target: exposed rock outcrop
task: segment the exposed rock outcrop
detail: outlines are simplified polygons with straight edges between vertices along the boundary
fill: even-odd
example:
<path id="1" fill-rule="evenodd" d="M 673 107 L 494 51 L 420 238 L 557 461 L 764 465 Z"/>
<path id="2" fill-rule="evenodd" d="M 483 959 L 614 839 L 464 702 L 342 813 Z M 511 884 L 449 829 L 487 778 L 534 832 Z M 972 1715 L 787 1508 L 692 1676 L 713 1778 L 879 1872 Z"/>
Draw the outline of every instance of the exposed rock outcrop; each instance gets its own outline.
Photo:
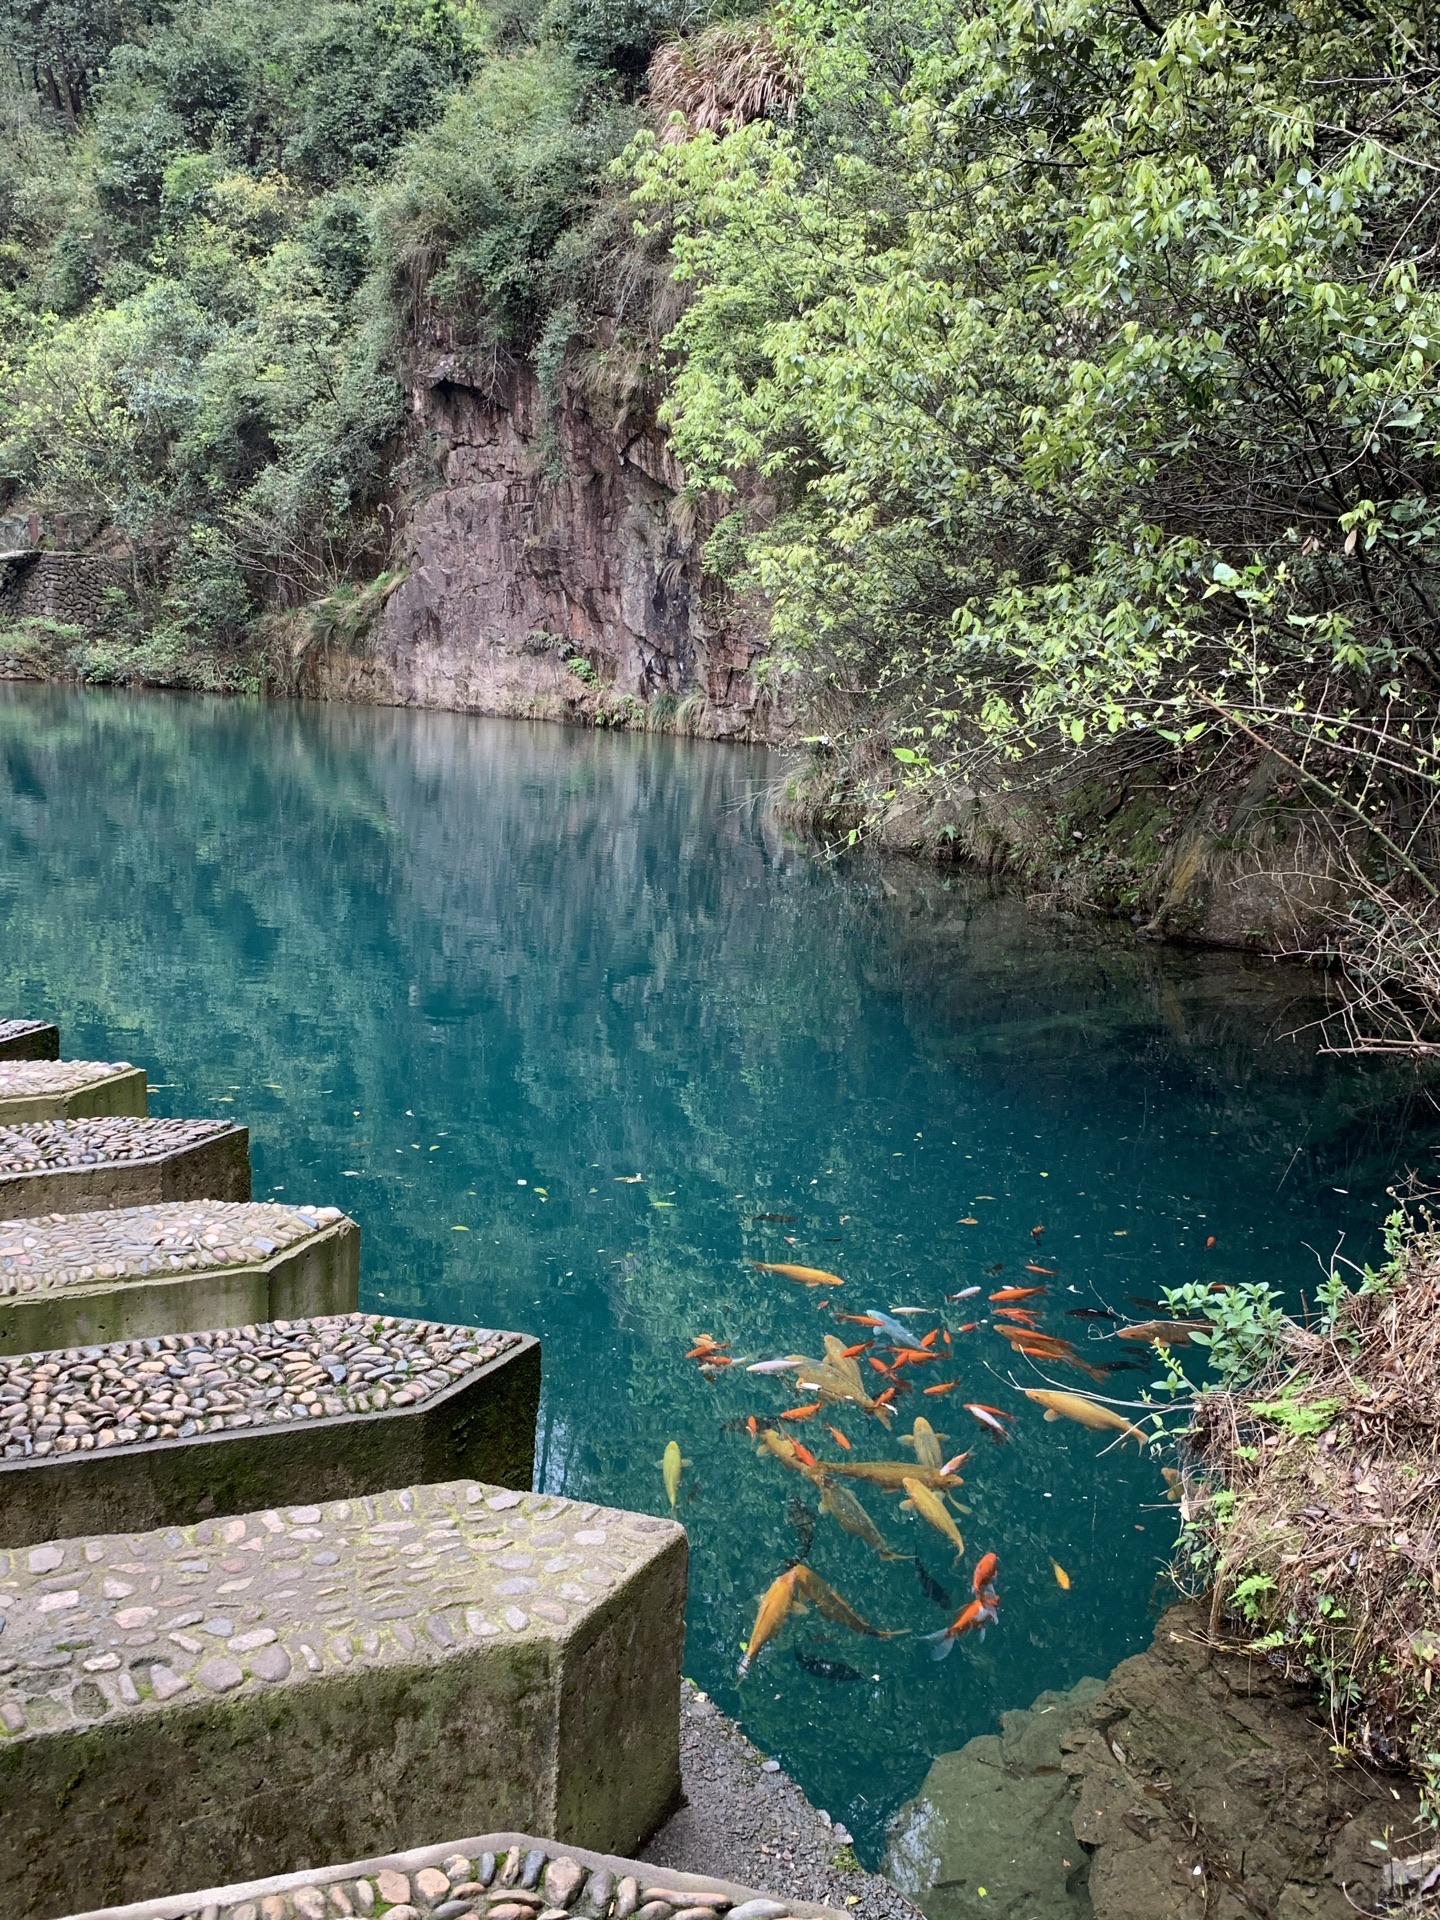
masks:
<path id="1" fill-rule="evenodd" d="M 759 644 L 725 593 L 701 573 L 702 526 L 683 490 L 683 475 L 652 417 L 622 409 L 613 417 L 572 382 L 548 405 L 533 367 L 519 363 L 496 375 L 456 353 L 436 352 L 413 381 L 412 406 L 441 480 L 414 504 L 399 547 L 407 572 L 365 650 L 320 652 L 306 667 L 305 690 L 326 697 L 535 717 L 634 721 L 641 701 L 660 719 L 677 714 L 685 730 L 721 737 L 771 737 L 777 721 L 750 673 Z"/>
<path id="2" fill-rule="evenodd" d="M 1120 1664 L 1102 1689 L 1084 1681 L 1069 1695 L 1042 1695 L 1030 1712 L 1003 1715 L 1003 1731 L 936 1760 L 920 1796 L 896 1819 L 889 1865 L 898 1882 L 933 1920 L 1004 1920 L 1217 1920 L 1343 1920 L 1374 1907 L 1391 1851 L 1413 1851 L 1419 1799 L 1411 1780 L 1340 1764 L 1314 1694 L 1283 1680 L 1267 1662 L 1209 1645 L 1202 1610 L 1180 1605 L 1162 1617 L 1151 1649 Z M 1068 1795 L 1047 1768 L 1058 1761 L 1068 1779 Z M 1076 1848 L 1065 1847 L 1067 1822 Z"/>

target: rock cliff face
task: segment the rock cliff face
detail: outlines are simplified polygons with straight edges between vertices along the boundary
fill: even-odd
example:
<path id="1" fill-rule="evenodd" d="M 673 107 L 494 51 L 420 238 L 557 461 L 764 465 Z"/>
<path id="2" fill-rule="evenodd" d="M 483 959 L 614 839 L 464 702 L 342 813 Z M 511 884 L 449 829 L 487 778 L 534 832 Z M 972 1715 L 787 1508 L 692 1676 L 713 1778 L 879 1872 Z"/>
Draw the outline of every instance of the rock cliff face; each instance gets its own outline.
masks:
<path id="1" fill-rule="evenodd" d="M 933 1920 L 1185 1920 L 1343 1920 L 1374 1908 L 1389 1861 L 1416 1852 L 1424 1838 L 1415 1786 L 1404 1776 L 1379 1776 L 1338 1764 L 1315 1696 L 1282 1680 L 1265 1662 L 1209 1645 L 1202 1609 L 1180 1605 L 1161 1618 L 1152 1648 L 1118 1666 L 1106 1684 L 1084 1681 L 1070 1694 L 1043 1694 L 1030 1711 L 1004 1714 L 1001 1736 L 983 1736 L 936 1760 L 918 1798 L 897 1815 L 887 1864 L 893 1878 Z"/>
<path id="2" fill-rule="evenodd" d="M 365 650 L 326 653 L 308 664 L 304 690 L 325 697 L 512 715 L 629 723 L 646 718 L 709 736 L 775 738 L 781 722 L 751 676 L 758 641 L 720 589 L 701 577 L 701 539 L 680 471 L 652 417 L 621 410 L 610 419 L 573 384 L 549 407 L 532 368 L 522 364 L 492 379 L 457 353 L 436 353 L 413 381 L 412 406 L 417 430 L 427 443 L 441 482 L 414 503 L 401 543 L 406 574 Z"/>

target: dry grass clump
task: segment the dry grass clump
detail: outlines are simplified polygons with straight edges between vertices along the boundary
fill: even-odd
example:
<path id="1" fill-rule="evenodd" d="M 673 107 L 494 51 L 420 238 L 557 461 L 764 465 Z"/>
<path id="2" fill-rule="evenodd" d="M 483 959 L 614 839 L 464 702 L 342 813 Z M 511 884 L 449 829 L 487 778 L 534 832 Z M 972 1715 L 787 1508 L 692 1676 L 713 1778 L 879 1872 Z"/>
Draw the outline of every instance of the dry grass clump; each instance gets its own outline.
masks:
<path id="1" fill-rule="evenodd" d="M 649 67 L 649 99 L 660 126 L 661 143 L 672 144 L 706 131 L 721 134 L 735 131 L 755 120 L 789 114 L 798 96 L 800 80 L 764 24 L 750 22 L 742 26 L 714 25 L 689 40 L 660 47 Z"/>
<path id="2" fill-rule="evenodd" d="M 1238 1388 L 1202 1395 L 1189 1436 L 1188 1488 L 1199 1478 L 1212 1489 L 1196 1506 L 1194 1523 L 1214 1567 L 1214 1627 L 1223 1613 L 1246 1623 L 1252 1642 L 1298 1677 L 1318 1679 L 1327 1690 L 1337 1751 L 1371 1763 L 1409 1768 L 1422 1778 L 1433 1810 L 1440 1812 L 1440 1418 L 1440 1235 L 1429 1220 L 1396 1236 L 1391 1263 L 1352 1294 L 1336 1289 L 1332 1322 L 1317 1330 L 1289 1323 L 1268 1371 Z"/>

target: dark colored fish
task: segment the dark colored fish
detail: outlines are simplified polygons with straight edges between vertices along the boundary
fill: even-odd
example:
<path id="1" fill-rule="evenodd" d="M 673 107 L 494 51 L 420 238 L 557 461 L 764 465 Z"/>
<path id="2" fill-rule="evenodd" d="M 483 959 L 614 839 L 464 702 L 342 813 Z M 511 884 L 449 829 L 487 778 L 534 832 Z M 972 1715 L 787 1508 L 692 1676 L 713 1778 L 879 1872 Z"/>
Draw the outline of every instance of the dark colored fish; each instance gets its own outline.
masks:
<path id="1" fill-rule="evenodd" d="M 994 1274 L 998 1273 L 1004 1269 L 1005 1262 L 1002 1260 L 994 1263 L 984 1270 L 989 1274 Z"/>
<path id="2" fill-rule="evenodd" d="M 1125 1298 L 1134 1304 L 1146 1309 L 1163 1313 L 1170 1311 L 1162 1301 L 1127 1294 Z"/>
<path id="3" fill-rule="evenodd" d="M 750 1224 L 760 1223 L 787 1224 L 795 1223 L 797 1216 L 785 1213 L 760 1213 L 750 1216 Z"/>
<path id="4" fill-rule="evenodd" d="M 862 1680 L 863 1676 L 859 1671 L 843 1661 L 821 1659 L 807 1654 L 797 1647 L 793 1652 L 797 1665 L 812 1676 L 834 1682 L 850 1682 Z"/>
<path id="5" fill-rule="evenodd" d="M 750 1422 L 756 1416 L 738 1416 L 720 1423 L 719 1431 L 727 1433 L 744 1432 L 750 1431 Z M 773 1428 L 774 1424 L 768 1417 L 761 1416 L 756 1423 L 758 1428 Z"/>
<path id="6" fill-rule="evenodd" d="M 798 1498 L 791 1497 L 786 1506 L 786 1521 L 796 1533 L 800 1546 L 799 1558 L 803 1560 L 808 1556 L 813 1540 L 817 1519 L 815 1511 Z"/>
<path id="7" fill-rule="evenodd" d="M 1153 1363 L 1136 1360 L 1123 1360 L 1125 1361 L 1102 1362 L 1099 1370 L 1107 1374 L 1119 1371 L 1141 1371 L 1150 1372 L 1155 1370 Z"/>
<path id="8" fill-rule="evenodd" d="M 920 1587 L 926 1598 L 947 1611 L 953 1610 L 955 1603 L 952 1595 L 927 1569 L 917 1554 L 914 1561 Z"/>
<path id="9" fill-rule="evenodd" d="M 1110 1310 L 1087 1307 L 1066 1310 L 1068 1317 L 1074 1317 L 1091 1320 L 1114 1321 L 1120 1319 L 1119 1315 Z"/>

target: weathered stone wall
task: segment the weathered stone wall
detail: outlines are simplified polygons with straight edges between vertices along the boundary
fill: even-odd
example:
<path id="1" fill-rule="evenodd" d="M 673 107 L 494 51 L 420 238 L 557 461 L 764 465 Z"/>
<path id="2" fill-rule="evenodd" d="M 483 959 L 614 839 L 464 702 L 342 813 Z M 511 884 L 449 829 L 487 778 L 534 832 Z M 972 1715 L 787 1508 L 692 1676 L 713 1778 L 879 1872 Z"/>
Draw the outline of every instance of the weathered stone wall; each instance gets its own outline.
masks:
<path id="1" fill-rule="evenodd" d="M 114 557 L 77 552 L 38 549 L 32 554 L 11 555 L 0 561 L 0 619 L 44 618 L 85 628 L 96 626 L 104 609 L 107 591 L 128 589 L 129 579 L 126 563 Z"/>
<path id="2" fill-rule="evenodd" d="M 491 386 L 458 355 L 437 352 L 415 377 L 411 403 L 441 474 L 441 484 L 414 507 L 402 543 L 407 578 L 390 597 L 368 650 L 317 652 L 306 667 L 303 690 L 322 697 L 558 719 L 592 720 L 615 695 L 693 701 L 692 730 L 723 737 L 769 737 L 778 721 L 750 674 L 758 643 L 737 609 L 701 572 L 702 529 L 682 492 L 683 474 L 651 417 L 603 416 L 573 385 L 551 410 L 531 366 L 519 364 Z M 583 656 L 594 675 L 590 684 L 564 663 Z"/>

